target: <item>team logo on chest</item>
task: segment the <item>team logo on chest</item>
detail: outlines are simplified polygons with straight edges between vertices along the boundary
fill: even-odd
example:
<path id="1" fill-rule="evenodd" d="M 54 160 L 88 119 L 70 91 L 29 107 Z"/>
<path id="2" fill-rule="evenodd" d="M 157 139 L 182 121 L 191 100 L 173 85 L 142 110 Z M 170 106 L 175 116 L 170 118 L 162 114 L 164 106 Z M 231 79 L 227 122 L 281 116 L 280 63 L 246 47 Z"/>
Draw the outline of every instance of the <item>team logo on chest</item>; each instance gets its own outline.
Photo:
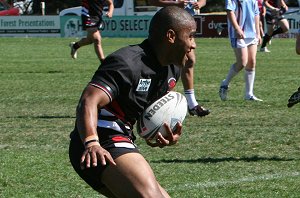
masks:
<path id="1" fill-rule="evenodd" d="M 172 90 L 176 85 L 176 79 L 172 77 L 172 79 L 171 77 L 168 81 L 169 90 Z"/>
<path id="2" fill-rule="evenodd" d="M 151 84 L 151 79 L 140 79 L 138 85 L 136 89 L 136 91 L 142 92 L 146 92 L 148 91 Z"/>

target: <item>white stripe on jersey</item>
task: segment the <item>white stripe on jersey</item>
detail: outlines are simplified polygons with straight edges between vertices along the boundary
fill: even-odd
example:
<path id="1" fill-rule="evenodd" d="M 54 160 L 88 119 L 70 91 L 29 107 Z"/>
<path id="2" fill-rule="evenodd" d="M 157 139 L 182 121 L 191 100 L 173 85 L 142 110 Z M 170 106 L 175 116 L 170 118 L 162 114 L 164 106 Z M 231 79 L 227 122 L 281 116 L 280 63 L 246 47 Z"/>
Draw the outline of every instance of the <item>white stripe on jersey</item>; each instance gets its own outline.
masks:
<path id="1" fill-rule="evenodd" d="M 114 143 L 115 148 L 116 147 L 118 147 L 121 148 L 119 147 L 124 148 L 135 148 L 135 146 L 133 144 L 125 142 L 121 142 L 117 143 Z"/>
<path id="2" fill-rule="evenodd" d="M 111 129 L 116 131 L 124 133 L 123 132 L 123 131 L 118 124 L 114 121 L 98 120 L 97 126 L 99 127 Z"/>

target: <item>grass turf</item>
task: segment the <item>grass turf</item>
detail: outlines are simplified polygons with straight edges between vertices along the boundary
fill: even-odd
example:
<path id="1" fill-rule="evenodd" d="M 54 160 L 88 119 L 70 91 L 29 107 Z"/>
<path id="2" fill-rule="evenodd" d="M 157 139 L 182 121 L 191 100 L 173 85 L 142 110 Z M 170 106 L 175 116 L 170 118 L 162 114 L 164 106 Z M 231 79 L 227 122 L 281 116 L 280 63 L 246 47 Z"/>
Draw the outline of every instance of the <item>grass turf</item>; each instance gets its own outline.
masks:
<path id="1" fill-rule="evenodd" d="M 265 101 L 260 103 L 243 101 L 244 83 L 242 72 L 230 84 L 229 100 L 225 102 L 219 100 L 218 91 L 221 80 L 225 77 L 230 66 L 235 61 L 228 39 L 198 39 L 197 41 L 197 65 L 195 69 L 195 89 L 199 103 L 212 110 L 211 114 L 205 118 L 187 117 L 184 123 L 184 132 L 178 145 L 162 149 L 148 147 L 139 137 L 136 143 L 145 157 L 151 165 L 161 185 L 166 188 L 172 197 L 188 198 L 205 197 L 281 197 L 300 197 L 300 137 L 299 104 L 290 109 L 286 107 L 289 96 L 299 87 L 300 57 L 294 53 L 295 39 L 274 39 L 270 47 L 271 53 L 258 53 L 255 87 L 255 94 Z M 69 133 L 74 126 L 75 108 L 81 93 L 99 64 L 92 46 L 80 48 L 77 60 L 71 60 L 68 44 L 72 39 L 52 38 L 0 38 L 0 88 L 1 92 L 0 103 L 0 165 L 0 197 L 99 197 L 99 195 L 84 183 L 77 175 L 69 163 L 68 154 Z M 103 47 L 106 54 L 126 45 L 141 42 L 142 38 L 103 38 Z M 179 81 L 176 91 L 182 92 L 182 86 Z"/>

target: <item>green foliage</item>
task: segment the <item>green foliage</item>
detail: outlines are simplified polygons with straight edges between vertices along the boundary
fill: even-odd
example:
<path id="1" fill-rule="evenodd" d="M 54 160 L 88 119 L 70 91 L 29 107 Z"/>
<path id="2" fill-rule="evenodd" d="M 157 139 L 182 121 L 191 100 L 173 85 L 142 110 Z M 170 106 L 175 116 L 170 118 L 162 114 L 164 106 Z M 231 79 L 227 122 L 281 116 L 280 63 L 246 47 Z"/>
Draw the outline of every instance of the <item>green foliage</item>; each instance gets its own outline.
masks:
<path id="1" fill-rule="evenodd" d="M 207 0 L 206 2 L 206 6 L 201 9 L 201 12 L 207 13 L 212 12 L 224 12 L 225 10 L 225 0 L 218 1 L 214 0 Z"/>
<path id="2" fill-rule="evenodd" d="M 178 144 L 164 149 L 150 148 L 139 137 L 136 143 L 153 168 L 158 180 L 167 190 L 173 198 L 224 197 L 232 198 L 299 197 L 300 191 L 300 140 L 299 103 L 290 109 L 286 107 L 287 99 L 299 86 L 299 57 L 295 53 L 295 39 L 273 39 L 270 49 L 272 53 L 258 53 L 255 87 L 255 94 L 265 101 L 260 103 L 243 101 L 244 86 L 243 71 L 230 84 L 229 100 L 224 102 L 219 100 L 218 91 L 221 80 L 225 77 L 230 66 L 235 61 L 228 39 L 208 39 L 198 38 L 197 43 L 197 65 L 195 69 L 195 90 L 200 103 L 212 110 L 211 114 L 204 118 L 186 116 L 183 134 Z M 0 52 L 0 88 L 1 92 L 0 103 L 0 198 L 49 197 L 99 197 L 97 193 L 85 184 L 74 171 L 69 163 L 68 154 L 69 133 L 73 129 L 75 117 L 75 108 L 81 93 L 99 64 L 92 45 L 80 49 L 77 60 L 71 60 L 68 43 L 76 39 L 46 38 L 0 38 L 1 47 Z M 103 38 L 103 47 L 106 54 L 126 45 L 141 42 L 140 38 Z M 182 92 L 182 86 L 179 81 L 177 91 Z"/>

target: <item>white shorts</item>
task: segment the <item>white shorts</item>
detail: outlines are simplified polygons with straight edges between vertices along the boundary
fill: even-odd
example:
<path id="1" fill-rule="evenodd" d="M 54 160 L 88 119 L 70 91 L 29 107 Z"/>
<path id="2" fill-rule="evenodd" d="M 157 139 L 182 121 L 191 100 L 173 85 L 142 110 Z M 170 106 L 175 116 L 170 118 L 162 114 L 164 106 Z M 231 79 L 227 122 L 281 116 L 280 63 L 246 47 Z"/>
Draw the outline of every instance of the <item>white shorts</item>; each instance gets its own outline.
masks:
<path id="1" fill-rule="evenodd" d="M 249 46 L 250 45 L 258 45 L 258 39 L 256 38 L 248 38 L 242 39 L 232 38 L 231 40 L 231 44 L 232 48 L 245 48 Z"/>

